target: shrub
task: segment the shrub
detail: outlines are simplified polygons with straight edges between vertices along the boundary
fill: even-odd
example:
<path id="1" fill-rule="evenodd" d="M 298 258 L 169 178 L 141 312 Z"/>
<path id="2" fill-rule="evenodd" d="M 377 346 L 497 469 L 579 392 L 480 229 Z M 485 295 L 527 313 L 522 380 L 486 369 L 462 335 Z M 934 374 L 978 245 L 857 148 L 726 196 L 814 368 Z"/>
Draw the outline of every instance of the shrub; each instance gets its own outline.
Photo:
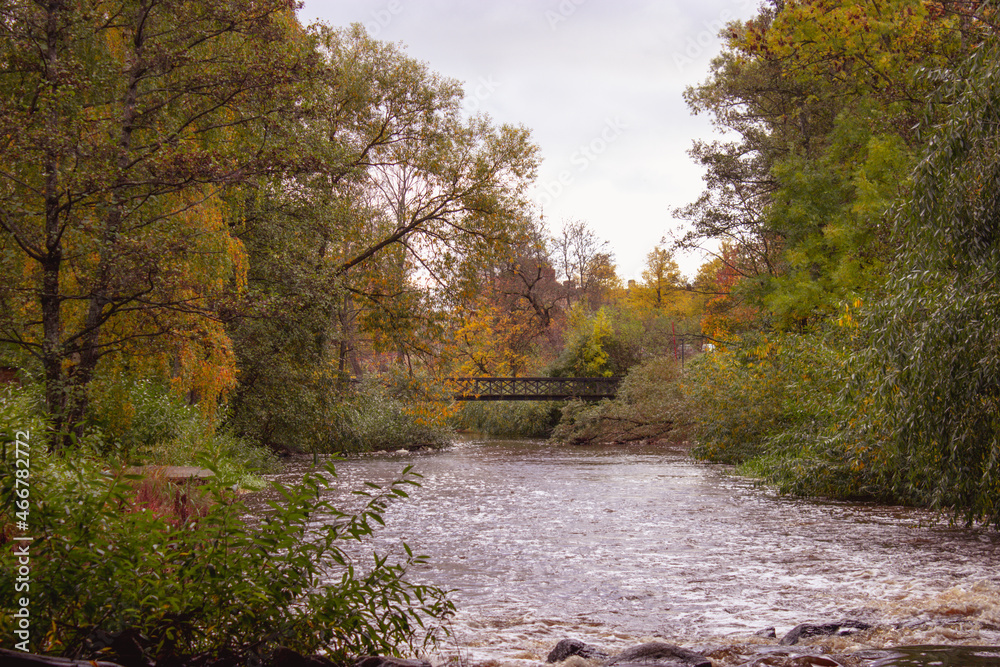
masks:
<path id="1" fill-rule="evenodd" d="M 329 452 L 359 452 L 377 450 L 393 450 L 423 446 L 438 447 L 446 445 L 449 441 L 447 430 L 432 423 L 426 423 L 414 415 L 411 404 L 390 394 L 390 390 L 377 379 L 364 381 L 352 392 L 346 395 L 337 407 L 325 450 Z"/>
<path id="2" fill-rule="evenodd" d="M 47 424 L 42 411 L 43 400 L 41 396 L 41 387 L 37 385 L 30 385 L 24 388 L 10 385 L 5 388 L 0 387 L 0 453 L 5 460 L 8 455 L 7 449 L 10 443 L 15 442 L 17 431 L 24 431 L 36 434 L 40 442 L 43 434 L 47 433 Z"/>
<path id="3" fill-rule="evenodd" d="M 146 450 L 158 447 L 176 438 L 187 425 L 198 424 L 211 431 L 212 425 L 203 420 L 197 408 L 176 394 L 167 386 L 147 378 L 138 378 L 122 375 L 113 380 L 108 379 L 95 385 L 90 404 L 89 431 L 100 431 L 102 445 L 109 451 L 115 451 L 125 457 L 140 455 Z"/>
<path id="4" fill-rule="evenodd" d="M 806 398 L 811 388 L 811 376 L 817 370 L 808 363 L 807 344 L 800 336 L 773 334 L 769 338 L 746 336 L 730 345 L 700 356 L 691 363 L 684 384 L 684 390 L 691 403 L 694 422 L 697 455 L 715 461 L 737 463 L 768 453 L 771 438 L 784 432 L 798 422 L 809 417 L 802 412 L 807 404 Z"/>
<path id="5" fill-rule="evenodd" d="M 90 420 L 83 443 L 100 456 L 117 458 L 122 462 L 137 465 L 190 465 L 200 458 L 209 458 L 227 484 L 238 484 L 246 488 L 260 488 L 263 483 L 256 473 L 273 471 L 277 465 L 277 456 L 266 447 L 253 444 L 248 439 L 236 437 L 229 427 L 220 427 L 217 417 L 210 416 L 165 385 L 148 378 L 136 379 L 123 375 L 113 380 L 106 380 L 96 386 L 91 407 Z"/>
<path id="6" fill-rule="evenodd" d="M 657 357 L 634 367 L 622 381 L 615 399 L 588 404 L 581 401 L 572 401 L 562 410 L 562 419 L 552 434 L 552 440 L 577 444 L 596 442 L 612 442 L 616 443 L 655 440 L 670 437 L 683 437 L 689 419 L 685 399 L 679 388 L 680 374 L 679 364 L 671 357 Z"/>
<path id="7" fill-rule="evenodd" d="M 135 464 L 170 466 L 175 465 L 191 465 L 199 460 L 208 459 L 224 483 L 246 489 L 260 489 L 267 485 L 259 474 L 277 471 L 280 467 L 278 456 L 270 449 L 247 441 L 234 435 L 225 427 L 207 431 L 199 418 L 181 425 L 179 432 L 170 440 L 146 449 L 132 457 L 129 462 Z"/>
<path id="8" fill-rule="evenodd" d="M 880 451 L 871 438 L 874 433 L 851 427 L 868 405 L 865 399 L 846 394 L 851 346 L 850 331 L 833 327 L 827 331 L 804 334 L 772 334 L 766 338 L 743 337 L 740 347 L 731 346 L 703 355 L 692 364 L 683 386 L 694 418 L 695 455 L 709 460 L 739 464 L 742 471 L 775 483 L 781 492 L 844 498 L 888 498 L 878 479 Z"/>
<path id="9" fill-rule="evenodd" d="M 11 639 L 15 599 L 30 595 L 31 651 L 77 658 L 109 658 L 126 665 L 175 664 L 212 666 L 258 664 L 279 644 L 306 653 L 324 651 L 339 664 L 366 653 L 398 655 L 437 640 L 454 608 L 440 589 L 411 584 L 404 578 L 409 567 L 425 562 L 406 547 L 398 563 L 379 555 L 367 571 L 352 562 L 342 545 L 365 539 L 373 531 L 390 499 L 406 497 L 405 487 L 415 483 L 410 469 L 385 489 L 371 485 L 369 503 L 357 514 L 345 515 L 322 498 L 335 469 L 309 473 L 294 487 L 275 486 L 283 501 L 270 503 L 270 512 L 259 519 L 247 519 L 247 508 L 217 480 L 202 487 L 203 500 L 183 517 L 166 509 L 151 491 L 136 491 L 134 478 L 102 472 L 92 461 L 41 457 L 30 462 L 30 591 L 15 594 L 13 577 L 0 577 L 0 635 Z M 16 495 L 12 475 L 5 474 L 0 483 L 0 500 L 8 517 Z M 15 551 L 7 546 L 0 556 L 0 567 L 15 572 Z M 2 463 L 9 474 L 12 466 L 10 458 Z"/>
<path id="10" fill-rule="evenodd" d="M 563 402 L 549 401 L 500 401 L 496 402 L 471 401 L 463 403 L 459 412 L 452 418 L 452 424 L 457 428 L 499 436 L 548 438 L 559 421 Z"/>

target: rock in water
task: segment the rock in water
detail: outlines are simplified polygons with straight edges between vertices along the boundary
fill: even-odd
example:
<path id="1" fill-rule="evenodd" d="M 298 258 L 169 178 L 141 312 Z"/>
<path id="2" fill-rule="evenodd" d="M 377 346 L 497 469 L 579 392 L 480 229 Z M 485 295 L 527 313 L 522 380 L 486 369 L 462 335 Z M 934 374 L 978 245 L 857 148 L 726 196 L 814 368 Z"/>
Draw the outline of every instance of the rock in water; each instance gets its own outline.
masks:
<path id="1" fill-rule="evenodd" d="M 547 656 L 547 663 L 561 662 L 574 655 L 587 659 L 607 660 L 610 655 L 593 646 L 576 639 L 565 639 L 558 642 L 557 644 Z"/>
<path id="2" fill-rule="evenodd" d="M 660 642 L 650 642 L 626 650 L 605 664 L 609 667 L 613 665 L 617 667 L 633 666 L 644 667 L 712 667 L 711 661 L 705 656 L 678 646 Z"/>
<path id="3" fill-rule="evenodd" d="M 787 633 L 780 641 L 780 645 L 793 645 L 802 639 L 817 636 L 828 636 L 838 634 L 849 634 L 853 631 L 857 631 L 871 629 L 871 625 L 861 621 L 846 620 L 835 623 L 815 624 L 804 623 L 797 626 Z"/>
<path id="4" fill-rule="evenodd" d="M 424 660 L 414 659 L 408 659 L 378 656 L 365 656 L 357 659 L 354 663 L 354 667 L 432 667 L 431 663 Z"/>

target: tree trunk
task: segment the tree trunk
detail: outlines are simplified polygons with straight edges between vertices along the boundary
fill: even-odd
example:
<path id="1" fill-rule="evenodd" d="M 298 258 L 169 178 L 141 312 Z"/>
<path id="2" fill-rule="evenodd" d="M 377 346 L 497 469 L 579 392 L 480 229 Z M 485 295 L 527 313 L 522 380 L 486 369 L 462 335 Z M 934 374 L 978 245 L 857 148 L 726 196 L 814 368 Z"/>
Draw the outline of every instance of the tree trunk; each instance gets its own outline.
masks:
<path id="1" fill-rule="evenodd" d="M 45 247 L 39 259 L 42 266 L 42 289 L 40 297 L 43 330 L 42 357 L 46 386 L 45 391 L 48 411 L 53 419 L 53 428 L 49 436 L 49 450 L 57 449 L 65 421 L 66 386 L 62 364 L 65 353 L 62 344 L 62 329 L 60 283 L 60 272 L 62 265 L 62 231 L 60 227 L 60 162 L 56 147 L 52 146 L 47 150 L 45 167 L 45 195 L 44 208 L 45 230 Z M 45 62 L 49 72 L 56 73 L 59 69 L 59 15 L 63 8 L 59 1 L 48 3 L 47 9 Z M 61 120 L 57 104 L 53 106 L 47 119 L 49 135 L 55 140 L 59 133 Z M 59 84 L 56 79 L 49 84 L 53 97 L 58 97 Z"/>
<path id="2" fill-rule="evenodd" d="M 138 113 L 137 107 L 139 86 L 147 70 L 144 51 L 146 37 L 144 28 L 150 8 L 141 2 L 134 19 L 135 35 L 130 42 L 134 50 L 126 88 L 122 99 L 116 162 L 117 176 L 111 190 L 111 204 L 106 215 L 102 249 L 96 281 L 88 300 L 88 308 L 79 349 L 79 362 L 70 374 L 70 387 L 73 391 L 68 396 L 66 411 L 68 426 L 78 437 L 82 435 L 82 424 L 88 408 L 89 398 L 87 391 L 101 356 L 100 348 L 101 330 L 107 318 L 106 310 L 114 298 L 111 288 L 118 258 L 115 253 L 115 246 L 119 238 L 125 213 L 133 134 Z"/>

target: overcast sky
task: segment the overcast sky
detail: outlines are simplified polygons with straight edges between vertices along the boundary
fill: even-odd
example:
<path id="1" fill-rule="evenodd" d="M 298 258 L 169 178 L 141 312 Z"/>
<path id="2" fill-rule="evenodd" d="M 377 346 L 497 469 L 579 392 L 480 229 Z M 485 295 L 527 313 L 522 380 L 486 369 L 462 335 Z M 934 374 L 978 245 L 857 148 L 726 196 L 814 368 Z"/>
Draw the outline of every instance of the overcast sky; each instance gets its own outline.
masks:
<path id="1" fill-rule="evenodd" d="M 426 0 L 306 0 L 299 18 L 306 24 L 319 20 L 337 27 L 360 21 L 378 39 L 403 44 L 408 55 L 428 64 L 432 70 L 465 83 L 467 110 L 487 112 L 497 123 L 523 124 L 531 130 L 543 158 L 534 198 L 552 231 L 557 231 L 564 220 L 582 220 L 611 245 L 623 280 L 640 277 L 646 254 L 669 232 L 683 224 L 673 218 L 671 211 L 696 199 L 702 190 L 702 172 L 687 154 L 693 140 L 714 138 L 708 117 L 692 116 L 681 95 L 686 87 L 706 80 L 710 59 L 720 51 L 719 29 L 731 20 L 752 17 L 760 0 L 498 0 L 492 1 Z M 693 276 L 702 260 L 699 256 L 677 257 L 685 274 Z"/>

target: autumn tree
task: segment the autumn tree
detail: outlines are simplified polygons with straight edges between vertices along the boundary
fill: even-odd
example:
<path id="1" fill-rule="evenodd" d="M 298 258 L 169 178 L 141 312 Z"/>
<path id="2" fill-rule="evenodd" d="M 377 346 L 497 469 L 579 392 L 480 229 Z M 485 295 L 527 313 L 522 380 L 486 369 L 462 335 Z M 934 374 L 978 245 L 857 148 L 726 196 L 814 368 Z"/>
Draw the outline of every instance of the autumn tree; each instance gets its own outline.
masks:
<path id="1" fill-rule="evenodd" d="M 635 284 L 630 282 L 629 295 L 630 299 L 636 306 L 654 311 L 665 311 L 675 305 L 682 297 L 683 282 L 679 267 L 674 259 L 672 251 L 657 245 L 647 254 L 645 265 L 642 272 L 642 282 Z"/>
<path id="2" fill-rule="evenodd" d="M 233 399 L 233 418 L 238 431 L 264 439 L 322 439 L 336 398 L 329 393 L 338 376 L 359 372 L 363 354 L 392 354 L 409 370 L 414 358 L 432 367 L 443 349 L 443 305 L 470 282 L 469 264 L 507 256 L 526 231 L 526 188 L 536 168 L 536 149 L 524 127 L 495 126 L 485 117 L 464 118 L 461 110 L 462 88 L 456 81 L 442 78 L 392 45 L 373 40 L 360 26 L 344 29 L 316 26 L 314 35 L 321 57 L 318 83 L 304 92 L 291 131 L 298 134 L 295 169 L 263 184 L 245 204 L 253 212 L 238 234 L 248 247 L 251 268 L 247 296 L 229 325 L 240 355 L 241 383 Z M 264 424 L 259 414 L 276 416 Z"/>
<path id="3" fill-rule="evenodd" d="M 541 223 L 529 223 L 531 227 L 518 245 L 511 246 L 509 256 L 471 257 L 465 263 L 469 278 L 464 283 L 464 289 L 452 290 L 448 308 L 455 333 L 452 351 L 461 366 L 457 372 L 463 374 L 495 376 L 520 375 L 531 368 L 535 373 L 542 364 L 541 359 L 554 357 L 561 344 L 562 327 L 573 290 L 559 280 L 548 254 L 547 242 Z"/>
<path id="4" fill-rule="evenodd" d="M 57 432 L 79 423 L 87 408 L 87 390 L 103 357 L 128 349 L 142 349 L 155 340 L 155 351 L 175 357 L 185 345 L 201 349 L 191 355 L 194 362 L 210 359 L 231 368 L 231 349 L 213 314 L 224 287 L 242 280 L 244 251 L 229 235 L 230 213 L 221 194 L 255 174 L 271 170 L 275 162 L 275 116 L 295 99 L 295 82 L 309 67 L 310 51 L 303 46 L 292 8 L 285 0 L 181 4 L 159 0 L 115 0 L 88 4 L 76 2 L 13 2 L 5 5 L 0 53 L 0 165 L 0 249 L 5 273 L 0 320 L 0 339 L 34 358 L 44 371 L 47 404 Z"/>
<path id="5" fill-rule="evenodd" d="M 588 306 L 595 309 L 600 306 L 606 290 L 617 285 L 618 279 L 616 274 L 613 255 L 606 240 L 601 240 L 585 222 L 577 220 L 569 220 L 564 222 L 562 229 L 552 239 L 553 255 L 557 265 L 564 279 L 568 281 Z"/>
<path id="6" fill-rule="evenodd" d="M 781 328 L 801 328 L 834 315 L 840 304 L 872 288 L 879 281 L 883 264 L 894 256 L 889 239 L 889 210 L 906 195 L 916 139 L 912 130 L 933 84 L 919 74 L 921 68 L 941 66 L 963 57 L 971 31 L 962 32 L 962 18 L 942 5 L 911 0 L 834 2 L 815 0 L 799 3 L 773 3 L 752 20 L 730 25 L 726 31 L 727 49 L 713 62 L 711 79 L 685 94 L 695 113 L 709 112 L 719 127 L 737 134 L 734 141 L 696 144 L 691 154 L 707 169 L 705 195 L 678 213 L 693 223 L 681 245 L 727 242 L 732 262 L 729 270 L 741 276 L 744 294 L 773 315 L 770 322 Z"/>

